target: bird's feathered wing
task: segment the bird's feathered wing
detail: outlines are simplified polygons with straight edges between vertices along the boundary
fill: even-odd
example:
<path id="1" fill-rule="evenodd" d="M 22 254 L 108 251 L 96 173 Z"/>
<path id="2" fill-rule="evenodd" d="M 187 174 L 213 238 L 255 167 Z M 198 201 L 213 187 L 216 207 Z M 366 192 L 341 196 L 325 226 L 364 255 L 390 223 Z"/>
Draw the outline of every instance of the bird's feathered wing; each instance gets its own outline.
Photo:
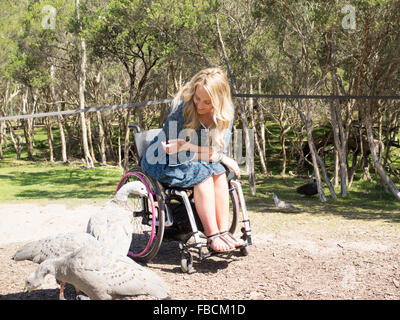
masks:
<path id="1" fill-rule="evenodd" d="M 148 294 L 158 298 L 168 298 L 168 288 L 165 282 L 154 272 L 138 264 L 129 258 L 105 252 L 101 255 L 97 254 L 88 248 L 83 248 L 69 256 L 65 263 L 69 271 L 70 278 L 63 280 L 73 284 L 88 295 L 92 299 L 112 299 L 131 296 Z"/>
<path id="2" fill-rule="evenodd" d="M 117 206 L 117 208 L 108 206 L 95 214 L 89 219 L 87 227 L 87 232 L 104 245 L 122 255 L 127 255 L 130 247 L 132 236 L 132 232 L 131 213 Z"/>
<path id="3" fill-rule="evenodd" d="M 16 251 L 13 257 L 15 261 L 29 260 L 37 263 L 41 263 L 45 260 L 62 256 L 71 253 L 85 245 L 92 245 L 98 242 L 97 240 L 89 234 L 81 232 L 79 233 L 68 233 L 51 236 L 35 241 L 29 242 Z"/>

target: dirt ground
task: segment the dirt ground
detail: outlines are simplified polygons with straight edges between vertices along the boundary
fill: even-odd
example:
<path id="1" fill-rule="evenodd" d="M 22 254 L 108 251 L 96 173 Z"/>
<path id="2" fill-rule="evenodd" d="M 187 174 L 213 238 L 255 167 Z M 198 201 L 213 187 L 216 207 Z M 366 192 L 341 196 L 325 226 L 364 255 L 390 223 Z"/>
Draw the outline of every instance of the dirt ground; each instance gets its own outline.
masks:
<path id="1" fill-rule="evenodd" d="M 180 271 L 180 259 L 177 242 L 164 242 L 158 255 L 148 266 L 162 277 L 169 284 L 171 299 L 264 299 L 295 299 L 299 300 L 322 299 L 400 299 L 400 238 L 399 225 L 382 221 L 357 221 L 336 217 L 315 216 L 305 213 L 294 215 L 276 212 L 250 212 L 253 235 L 253 243 L 248 256 L 241 256 L 239 252 L 228 258 L 214 256 L 200 263 L 196 258 L 192 272 L 186 275 Z M 0 300 L 27 300 L 58 299 L 58 286 L 54 278 L 48 276 L 45 283 L 42 287 L 27 294 L 23 293 L 24 282 L 27 276 L 36 269 L 37 265 L 29 261 L 16 262 L 10 259 L 18 248 L 28 241 L 63 232 L 84 231 L 89 217 L 100 205 L 81 205 L 73 208 L 63 204 L 46 204 L 24 203 L 22 204 L 0 204 Z M 74 299 L 75 295 L 72 286 L 66 286 L 66 299 Z M 134 299 L 150 299 L 141 296 Z"/>

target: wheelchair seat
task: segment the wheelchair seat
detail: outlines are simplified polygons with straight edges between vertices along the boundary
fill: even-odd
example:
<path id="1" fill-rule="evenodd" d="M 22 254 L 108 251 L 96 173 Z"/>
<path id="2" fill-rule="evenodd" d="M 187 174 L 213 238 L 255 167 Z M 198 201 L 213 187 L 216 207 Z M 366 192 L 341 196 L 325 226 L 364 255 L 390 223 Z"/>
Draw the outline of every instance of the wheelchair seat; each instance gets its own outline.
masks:
<path id="1" fill-rule="evenodd" d="M 134 134 L 134 142 L 133 146 L 137 156 L 138 156 L 139 161 L 140 161 L 150 143 L 162 130 L 163 129 L 152 129 L 144 131 L 141 131 L 139 127 L 136 125 L 131 125 L 128 127 L 133 128 L 134 128 L 138 131 Z"/>

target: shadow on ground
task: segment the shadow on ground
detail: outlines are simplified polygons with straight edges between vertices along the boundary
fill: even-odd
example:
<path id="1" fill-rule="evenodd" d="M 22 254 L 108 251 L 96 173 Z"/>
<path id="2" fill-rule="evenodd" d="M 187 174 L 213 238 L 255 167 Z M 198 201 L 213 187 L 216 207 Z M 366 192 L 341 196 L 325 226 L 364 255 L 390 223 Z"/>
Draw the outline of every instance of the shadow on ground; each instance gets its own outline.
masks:
<path id="1" fill-rule="evenodd" d="M 181 255 L 179 249 L 178 241 L 174 241 L 166 242 L 165 240 L 162 244 L 157 255 L 148 265 L 153 268 L 158 269 L 164 272 L 175 273 L 182 273 L 181 268 Z M 208 273 L 217 273 L 219 270 L 228 268 L 230 262 L 237 260 L 241 255 L 239 249 L 228 254 L 214 255 L 200 261 L 198 250 L 192 251 L 193 259 L 193 267 L 192 272 L 207 274 Z M 159 265 L 167 265 L 172 267 L 170 268 L 160 268 Z"/>
<path id="2" fill-rule="evenodd" d="M 21 292 L 8 294 L 4 295 L 0 295 L 0 300 L 59 300 L 59 289 L 37 289 L 27 293 Z M 64 291 L 64 298 L 67 300 L 75 300 L 76 295 L 75 290 L 72 285 L 66 284 Z"/>

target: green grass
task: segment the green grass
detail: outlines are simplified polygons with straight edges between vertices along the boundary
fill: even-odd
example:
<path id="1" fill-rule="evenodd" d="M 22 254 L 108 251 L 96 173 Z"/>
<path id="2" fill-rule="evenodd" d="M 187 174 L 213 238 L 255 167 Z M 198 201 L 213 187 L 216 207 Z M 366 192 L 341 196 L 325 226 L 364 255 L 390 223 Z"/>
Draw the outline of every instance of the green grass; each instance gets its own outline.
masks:
<path id="1" fill-rule="evenodd" d="M 44 162 L 34 163 L 23 161 L 12 161 L 2 160 L 0 163 L 0 201 L 30 200 L 61 200 L 82 199 L 111 198 L 122 175 L 122 171 L 118 169 L 103 168 L 99 167 L 92 169 L 87 169 L 74 165 L 53 164 Z"/>
<path id="2" fill-rule="evenodd" d="M 386 193 L 373 182 L 355 181 L 346 198 L 341 197 L 340 192 L 340 187 L 335 189 L 337 200 L 333 199 L 330 194 L 329 189 L 325 186 L 324 191 L 327 199 L 326 203 L 322 203 L 317 195 L 309 197 L 296 193 L 296 188 L 309 181 L 303 178 L 275 175 L 267 175 L 257 174 L 256 195 L 252 196 L 249 191 L 246 175 L 241 178 L 246 182 L 242 183 L 244 192 L 246 196 L 246 202 L 250 210 L 262 213 L 271 213 L 277 211 L 272 198 L 272 194 L 266 194 L 266 192 L 277 194 L 279 198 L 293 204 L 301 209 L 303 213 L 309 213 L 315 216 L 324 216 L 341 217 L 350 220 L 380 221 L 391 222 L 400 222 L 400 202 L 395 200 L 394 195 Z"/>

